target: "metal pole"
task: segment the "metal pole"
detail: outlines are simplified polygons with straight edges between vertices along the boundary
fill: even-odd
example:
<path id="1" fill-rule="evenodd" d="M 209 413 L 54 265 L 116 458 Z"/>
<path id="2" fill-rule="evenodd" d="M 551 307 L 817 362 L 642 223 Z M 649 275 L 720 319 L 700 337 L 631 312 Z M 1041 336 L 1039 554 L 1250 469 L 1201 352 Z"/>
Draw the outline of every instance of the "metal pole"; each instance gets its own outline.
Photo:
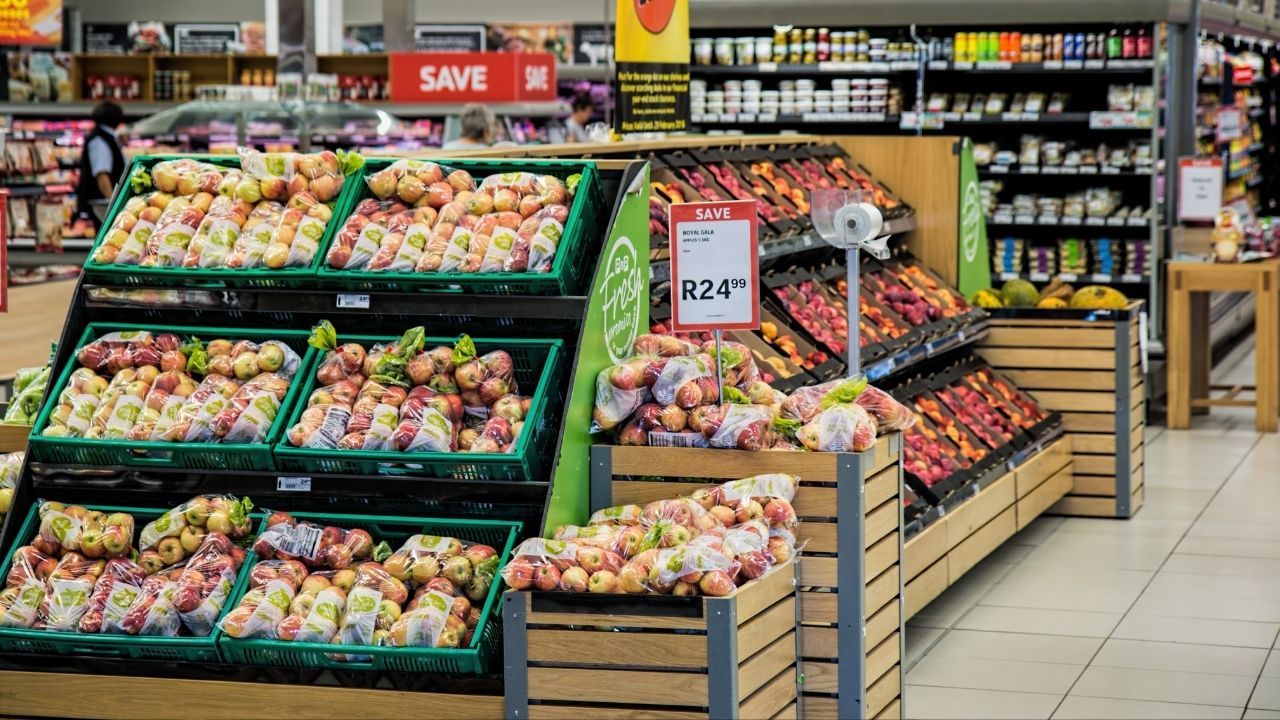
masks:
<path id="1" fill-rule="evenodd" d="M 858 300 L 859 286 L 859 260 L 860 250 L 857 246 L 846 250 L 847 278 L 847 305 L 848 327 L 847 338 L 848 378 L 856 378 L 860 373 L 860 304 Z"/>
<path id="2" fill-rule="evenodd" d="M 724 384 L 723 365 L 721 357 L 722 330 L 716 329 L 714 332 L 714 336 L 716 356 L 715 359 L 718 384 L 719 402 L 724 403 Z"/>

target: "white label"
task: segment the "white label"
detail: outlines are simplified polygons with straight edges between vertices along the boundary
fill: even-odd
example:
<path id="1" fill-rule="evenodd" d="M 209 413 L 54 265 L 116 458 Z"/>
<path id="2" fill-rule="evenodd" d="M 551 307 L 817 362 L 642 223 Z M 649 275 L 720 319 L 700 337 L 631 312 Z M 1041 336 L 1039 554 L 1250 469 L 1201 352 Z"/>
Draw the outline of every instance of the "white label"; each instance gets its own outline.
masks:
<path id="1" fill-rule="evenodd" d="M 753 329 L 759 325 L 759 268 L 755 227 L 756 209 L 754 201 L 733 201 L 720 203 L 693 203 L 671 206 L 671 252 L 672 322 L 675 329 Z"/>
<path id="2" fill-rule="evenodd" d="M 1184 157 L 1179 159 L 1178 170 L 1179 174 L 1178 191 L 1178 216 L 1180 220 L 1210 220 L 1215 217 L 1222 204 L 1223 192 L 1223 163 L 1221 158 L 1192 158 Z"/>
<path id="3" fill-rule="evenodd" d="M 345 293 L 337 295 L 336 307 L 341 308 L 368 309 L 370 305 L 370 296 L 367 294 L 356 294 Z"/>
<path id="4" fill-rule="evenodd" d="M 1220 107 L 1217 111 L 1216 117 L 1217 121 L 1217 134 L 1219 142 L 1233 140 L 1242 137 L 1244 122 L 1243 118 L 1244 114 L 1240 109 L 1233 107 Z"/>
<path id="5" fill-rule="evenodd" d="M 311 477 L 291 477 L 281 476 L 277 478 L 277 491 L 284 492 L 311 492 Z"/>

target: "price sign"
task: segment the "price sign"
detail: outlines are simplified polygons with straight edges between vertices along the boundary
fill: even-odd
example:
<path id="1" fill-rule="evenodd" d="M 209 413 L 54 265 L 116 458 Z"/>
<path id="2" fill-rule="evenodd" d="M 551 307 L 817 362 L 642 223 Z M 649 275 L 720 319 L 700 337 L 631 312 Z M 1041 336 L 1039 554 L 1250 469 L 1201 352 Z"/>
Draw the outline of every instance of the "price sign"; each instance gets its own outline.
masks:
<path id="1" fill-rule="evenodd" d="M 1223 194 L 1223 163 L 1221 157 L 1207 158 L 1197 158 L 1183 157 L 1179 159 L 1178 186 L 1178 220 L 1195 220 L 1202 221 L 1213 220 L 1222 206 Z"/>
<path id="2" fill-rule="evenodd" d="M 760 322 L 759 277 L 756 206 L 752 200 L 722 202 L 673 204 L 670 209 L 672 329 L 678 331 L 745 330 L 758 328 Z"/>
<path id="3" fill-rule="evenodd" d="M 1235 107 L 1219 107 L 1216 117 L 1217 123 L 1217 137 L 1219 142 L 1234 140 L 1243 136 L 1244 116 L 1242 111 Z"/>

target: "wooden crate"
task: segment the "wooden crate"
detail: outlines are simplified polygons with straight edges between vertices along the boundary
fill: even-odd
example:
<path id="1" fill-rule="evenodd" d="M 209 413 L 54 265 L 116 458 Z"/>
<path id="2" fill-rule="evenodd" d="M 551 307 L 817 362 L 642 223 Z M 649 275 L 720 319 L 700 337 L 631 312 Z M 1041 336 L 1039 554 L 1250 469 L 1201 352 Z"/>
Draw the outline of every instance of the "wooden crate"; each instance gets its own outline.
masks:
<path id="1" fill-rule="evenodd" d="M 1012 470 L 998 469 L 946 499 L 941 516 L 905 541 L 903 558 L 905 615 L 908 620 L 993 551 L 1071 491 L 1073 472 L 1072 439 L 1061 435 L 1047 444 L 1025 450 L 1009 462 L 1017 464 Z"/>
<path id="2" fill-rule="evenodd" d="M 1055 514 L 1130 518 L 1142 505 L 1145 420 L 1145 377 L 1143 372 L 1140 321 L 1143 303 L 1137 300 L 1121 311 L 1055 311 L 1006 309 L 993 311 L 988 336 L 978 343 L 978 354 L 1049 410 L 1059 411 L 1073 443 L 1074 490 L 1048 511 Z"/>
<path id="3" fill-rule="evenodd" d="M 0 453 L 6 453 L 26 450 L 28 438 L 32 430 L 32 425 L 12 425 L 0 423 Z"/>
<path id="4" fill-rule="evenodd" d="M 874 717 L 897 708 L 902 691 L 901 658 L 903 654 L 902 555 L 901 435 L 883 436 L 875 447 L 863 453 L 800 453 L 640 447 L 595 446 L 592 451 L 591 500 L 592 509 L 627 503 L 639 503 L 686 495 L 699 488 L 742 477 L 775 472 L 795 474 L 802 482 L 793 503 L 800 520 L 797 536 L 805 551 L 799 559 L 803 692 L 801 707 L 804 717 L 825 718 Z M 860 661 L 838 663 L 840 655 Z"/>
<path id="5" fill-rule="evenodd" d="M 796 716 L 797 678 L 797 612 L 795 563 L 789 561 L 725 597 L 693 597 L 506 592 L 503 611 L 506 664 L 507 717 L 534 720 L 574 720 L 593 717 L 698 718 L 767 718 Z"/>

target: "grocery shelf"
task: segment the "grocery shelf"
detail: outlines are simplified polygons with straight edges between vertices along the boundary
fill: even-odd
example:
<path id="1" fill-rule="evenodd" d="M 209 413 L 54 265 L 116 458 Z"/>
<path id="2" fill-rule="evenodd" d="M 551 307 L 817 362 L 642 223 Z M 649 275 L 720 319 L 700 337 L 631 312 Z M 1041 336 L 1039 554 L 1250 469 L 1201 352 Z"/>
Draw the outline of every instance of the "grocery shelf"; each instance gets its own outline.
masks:
<path id="1" fill-rule="evenodd" d="M 87 251 L 92 248 L 95 241 L 93 238 L 62 238 L 62 248 L 65 250 L 72 250 Z M 14 237 L 7 240 L 7 246 L 10 250 L 35 249 L 36 245 L 36 238 L 32 237 Z M 56 254 L 56 251 L 50 251 L 43 254 Z"/>
<path id="2" fill-rule="evenodd" d="M 558 63 L 556 74 L 558 80 L 583 80 L 601 82 L 608 80 L 610 76 L 609 67 L 605 65 L 594 65 L 570 63 Z"/>
<path id="3" fill-rule="evenodd" d="M 69 102 L 36 104 L 22 103 L 0 103 L 0 115 L 47 117 L 87 116 L 96 103 L 92 102 Z M 460 103 L 397 103 L 385 101 L 364 101 L 357 104 L 379 108 L 393 114 L 408 117 L 442 116 L 459 114 L 466 104 Z M 497 115 L 545 117 L 568 112 L 568 104 L 558 101 L 546 102 L 506 103 L 491 103 L 486 105 Z M 177 101 L 144 102 L 140 101 L 118 101 L 126 116 L 133 117 L 149 115 L 182 104 Z"/>
<path id="4" fill-rule="evenodd" d="M 1133 218 L 1098 218 L 1088 217 L 1084 218 L 1053 216 L 1021 215 L 994 215 L 987 219 L 988 226 L 1011 226 L 1016 227 L 1037 226 L 1060 227 L 1121 228 L 1150 228 L 1151 219 L 1145 217 Z"/>
<path id="5" fill-rule="evenodd" d="M 1070 273 L 1047 273 L 1031 272 L 1023 273 L 993 272 L 993 280 L 1006 281 L 1016 279 L 1023 279 L 1035 282 L 1048 282 L 1058 277 L 1064 282 L 1080 282 L 1114 284 L 1146 284 L 1150 282 L 1150 276 L 1129 273 L 1123 274 L 1091 273 L 1082 274 Z"/>
<path id="6" fill-rule="evenodd" d="M 756 78 L 761 75 L 807 76 L 817 74 L 832 74 L 840 76 L 853 75 L 881 75 L 900 72 L 915 72 L 919 66 L 918 61 L 867 62 L 846 62 L 829 61 L 816 63 L 800 63 L 796 64 L 767 62 L 748 65 L 690 65 L 690 75 L 712 78 L 721 77 L 745 77 Z"/>
<path id="7" fill-rule="evenodd" d="M 97 101 L 77 101 L 75 102 L 41 103 L 0 103 L 0 115 L 47 117 L 82 116 L 87 118 Z M 135 117 L 149 115 L 177 104 L 172 102 L 116 101 L 126 116 Z"/>
<path id="8" fill-rule="evenodd" d="M 1111 165 L 1089 165 L 1073 166 L 1051 165 L 992 165 L 978 166 L 979 175 L 1059 175 L 1063 176 L 1080 175 L 1092 176 L 1149 177 L 1154 174 L 1153 165 L 1144 165 L 1132 167 L 1126 167 Z"/>
<path id="9" fill-rule="evenodd" d="M 1076 72 L 1132 73 L 1152 71 L 1153 59 L 1147 59 L 1115 59 L 1069 60 L 1033 62 L 989 61 L 967 62 L 954 62 L 943 60 L 932 60 L 927 62 L 927 70 L 938 71 L 1009 73 Z"/>
<path id="10" fill-rule="evenodd" d="M 698 124 L 734 124 L 783 125 L 836 123 L 843 124 L 897 124 L 900 116 L 886 113 L 854 112 L 807 112 L 801 113 L 758 114 L 739 113 L 707 114 L 691 114 L 691 122 Z"/>

